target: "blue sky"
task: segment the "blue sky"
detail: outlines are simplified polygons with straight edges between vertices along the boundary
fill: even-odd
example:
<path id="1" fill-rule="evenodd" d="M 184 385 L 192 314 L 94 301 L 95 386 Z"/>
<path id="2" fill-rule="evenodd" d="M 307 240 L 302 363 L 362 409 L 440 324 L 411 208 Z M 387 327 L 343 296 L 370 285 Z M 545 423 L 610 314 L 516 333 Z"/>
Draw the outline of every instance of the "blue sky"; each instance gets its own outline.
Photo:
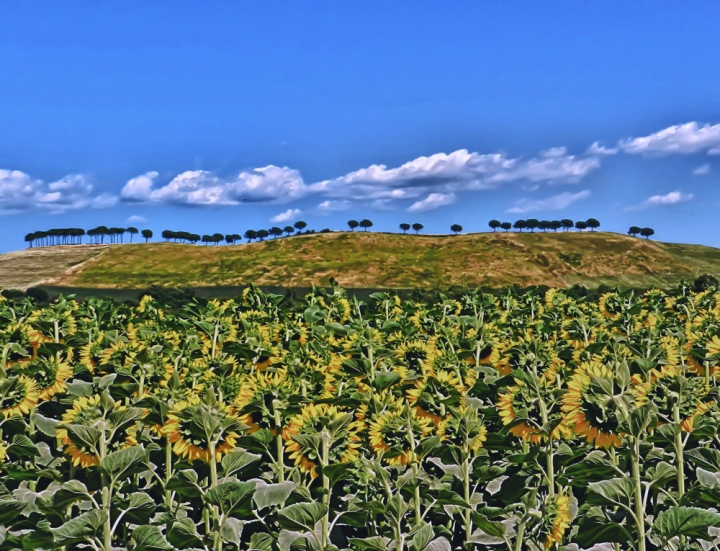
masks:
<path id="1" fill-rule="evenodd" d="M 429 233 L 446 233 L 454 222 L 471 231 L 486 231 L 488 220 L 599 218 L 603 229 L 625 232 L 630 225 L 652 226 L 659 240 L 720 245 L 715 229 L 720 202 L 720 4 L 663 2 L 313 2 L 18 2 L 0 0 L 0 215 L 2 252 L 22 248 L 25 232 L 56 227 L 130 226 L 209 233 L 239 233 L 303 219 L 313 228 L 343 229 L 348 219 L 371 218 L 375 229 L 394 231 L 400 222 L 422 222 Z"/>

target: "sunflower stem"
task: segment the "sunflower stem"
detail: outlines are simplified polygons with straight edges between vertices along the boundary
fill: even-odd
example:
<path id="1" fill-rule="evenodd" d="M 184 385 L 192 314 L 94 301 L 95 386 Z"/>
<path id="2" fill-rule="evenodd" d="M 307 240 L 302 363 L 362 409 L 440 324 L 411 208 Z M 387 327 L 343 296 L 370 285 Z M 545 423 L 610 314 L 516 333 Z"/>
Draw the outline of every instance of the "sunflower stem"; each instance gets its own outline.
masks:
<path id="1" fill-rule="evenodd" d="M 678 494 L 681 499 L 685 492 L 684 457 L 684 453 L 682 437 L 682 430 L 680 414 L 680 406 L 679 400 L 673 405 L 674 435 L 674 444 L 676 459 L 677 482 L 678 488 Z"/>
<path id="2" fill-rule="evenodd" d="M 106 518 L 103 527 L 103 547 L 105 551 L 111 551 L 112 545 L 111 505 L 111 489 L 107 474 L 103 473 L 101 476 L 102 490 L 102 508 Z M 107 446 L 105 429 L 104 425 L 100 427 L 99 456 L 100 462 L 107 456 Z"/>
<path id="3" fill-rule="evenodd" d="M 330 503 L 330 480 L 323 472 L 323 502 L 327 508 L 322 520 L 322 545 L 323 549 L 327 548 L 329 541 L 329 525 Z M 329 460 L 330 436 L 326 430 L 323 430 L 321 434 L 321 444 L 322 468 L 328 466 Z"/>
<path id="4" fill-rule="evenodd" d="M 631 458 L 631 466 L 634 483 L 634 499 L 637 534 L 637 551 L 645 551 L 645 513 L 643 504 L 642 485 L 640 474 L 640 438 L 634 437 L 632 441 Z"/>
<path id="5" fill-rule="evenodd" d="M 464 499 L 466 503 L 470 504 L 470 467 L 471 467 L 468 456 L 463 461 L 463 472 L 464 494 Z M 464 514 L 465 520 L 466 543 L 469 542 L 472 532 L 472 527 L 471 510 L 467 509 Z"/>
<path id="6" fill-rule="evenodd" d="M 285 481 L 284 450 L 284 446 L 282 437 L 280 408 L 281 404 L 275 400 L 273 402 L 273 409 L 276 431 L 276 445 L 277 463 L 276 461 L 278 481 L 281 483 Z"/>

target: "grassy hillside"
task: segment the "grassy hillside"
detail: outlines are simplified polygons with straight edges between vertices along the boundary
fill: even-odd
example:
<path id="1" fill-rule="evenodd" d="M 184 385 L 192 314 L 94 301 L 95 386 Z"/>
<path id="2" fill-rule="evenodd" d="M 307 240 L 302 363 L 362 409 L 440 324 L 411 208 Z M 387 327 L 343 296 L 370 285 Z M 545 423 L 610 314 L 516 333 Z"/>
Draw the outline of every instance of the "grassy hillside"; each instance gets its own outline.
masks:
<path id="1" fill-rule="evenodd" d="M 610 233 L 488 233 L 451 236 L 434 236 L 341 232 L 293 237 L 232 246 L 199 246 L 159 243 L 90 247 L 66 247 L 47 251 L 59 257 L 72 251 L 76 255 L 74 268 L 45 279 L 46 284 L 78 287 L 143 288 L 153 285 L 196 287 L 242 285 L 252 282 L 261 285 L 291 287 L 326 285 L 331 276 L 347 287 L 378 288 L 446 287 L 452 285 L 475 286 L 501 286 L 505 284 L 566 286 L 579 283 L 592 288 L 601 284 L 628 286 L 669 286 L 702 273 L 720 273 L 720 249 L 694 245 L 667 244 Z"/>

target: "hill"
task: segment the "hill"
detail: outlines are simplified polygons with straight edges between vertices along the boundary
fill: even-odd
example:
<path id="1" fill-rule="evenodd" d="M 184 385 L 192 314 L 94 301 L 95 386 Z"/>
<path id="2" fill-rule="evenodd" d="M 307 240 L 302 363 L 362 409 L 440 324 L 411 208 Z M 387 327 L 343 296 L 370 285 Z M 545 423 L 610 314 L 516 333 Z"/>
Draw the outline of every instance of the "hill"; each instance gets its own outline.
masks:
<path id="1" fill-rule="evenodd" d="M 0 287 L 21 288 L 40 284 L 87 288 L 146 288 L 152 285 L 192 287 L 243 285 L 252 282 L 260 285 L 290 287 L 325 285 L 332 276 L 343 286 L 357 288 L 433 288 L 453 285 L 472 286 L 533 285 L 567 286 L 577 283 L 590 287 L 602 285 L 667 287 L 703 273 L 720 274 L 720 249 L 697 245 L 669 244 L 605 232 L 513 233 L 487 233 L 441 236 L 338 232 L 298 236 L 231 246 L 198 246 L 167 243 L 150 243 L 103 246 L 84 245 L 33 249 L 0 255 Z"/>

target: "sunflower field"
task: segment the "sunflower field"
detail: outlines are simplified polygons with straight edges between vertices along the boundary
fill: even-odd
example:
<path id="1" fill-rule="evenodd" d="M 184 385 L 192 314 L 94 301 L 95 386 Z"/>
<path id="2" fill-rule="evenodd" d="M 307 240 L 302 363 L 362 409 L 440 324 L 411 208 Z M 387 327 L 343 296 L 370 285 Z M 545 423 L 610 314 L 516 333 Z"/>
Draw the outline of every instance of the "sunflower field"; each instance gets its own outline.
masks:
<path id="1" fill-rule="evenodd" d="M 520 550 L 720 550 L 720 457 L 718 377 L 720 373 L 720 290 L 694 291 L 684 283 L 673 291 L 611 292 L 594 301 L 572 297 L 562 290 L 467 294 L 426 303 L 379 292 L 363 303 L 338 287 L 316 290 L 294 303 L 251 286 L 236 301 L 198 300 L 169 308 L 146 295 L 136 306 L 97 298 L 77 301 L 70 297 L 40 304 L 29 298 L 0 298 L 0 549 L 127 550 L 387 551 Z"/>

